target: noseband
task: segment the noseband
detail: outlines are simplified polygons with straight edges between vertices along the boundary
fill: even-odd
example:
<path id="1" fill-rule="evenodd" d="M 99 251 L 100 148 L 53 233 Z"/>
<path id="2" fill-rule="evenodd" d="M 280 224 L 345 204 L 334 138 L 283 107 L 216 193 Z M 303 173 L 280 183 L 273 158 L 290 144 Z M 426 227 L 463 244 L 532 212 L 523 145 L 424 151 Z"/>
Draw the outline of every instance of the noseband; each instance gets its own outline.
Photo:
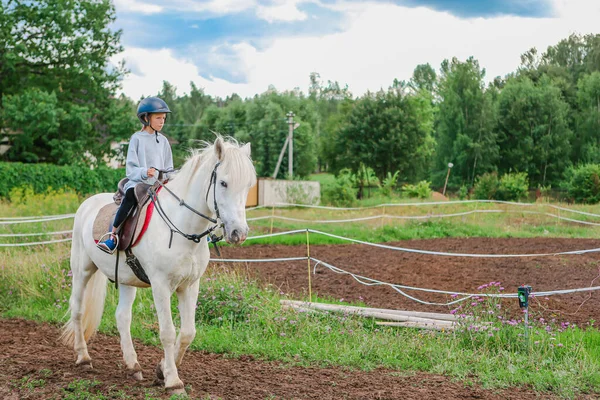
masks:
<path id="1" fill-rule="evenodd" d="M 169 218 L 162 207 L 157 195 L 157 191 L 152 188 L 149 188 L 150 197 L 158 213 L 170 230 L 169 248 L 171 248 L 173 236 L 174 233 L 178 233 L 185 238 L 198 244 L 205 236 L 209 235 L 209 241 L 213 244 L 218 255 L 220 256 L 220 252 L 216 242 L 223 240 L 223 236 L 218 236 L 212 232 L 219 227 L 223 227 L 223 223 L 217 223 L 220 219 L 220 215 L 216 198 L 216 187 L 217 169 L 221 164 L 217 161 L 211 174 L 210 181 L 206 195 L 206 199 L 207 203 L 211 186 L 214 186 L 213 193 L 213 199 L 216 218 L 212 218 L 205 215 L 195 209 L 189 205 L 166 186 L 158 180 L 159 186 L 163 188 L 173 196 L 178 201 L 180 206 L 183 206 L 203 218 L 215 224 L 203 232 L 198 234 L 189 234 L 182 231 L 178 228 L 175 225 Z M 166 173 L 173 172 L 173 170 L 162 170 L 154 168 L 161 173 Z"/>

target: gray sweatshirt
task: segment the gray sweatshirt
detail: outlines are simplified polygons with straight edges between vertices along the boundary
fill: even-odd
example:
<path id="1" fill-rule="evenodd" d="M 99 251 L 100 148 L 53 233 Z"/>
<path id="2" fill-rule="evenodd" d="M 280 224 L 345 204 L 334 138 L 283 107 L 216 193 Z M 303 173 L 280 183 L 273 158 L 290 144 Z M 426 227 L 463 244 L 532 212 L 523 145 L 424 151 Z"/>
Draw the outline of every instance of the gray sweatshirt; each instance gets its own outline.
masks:
<path id="1" fill-rule="evenodd" d="M 126 166 L 126 175 L 129 180 L 124 187 L 125 191 L 141 182 L 153 185 L 158 177 L 158 172 L 152 177 L 148 178 L 147 174 L 147 170 L 152 167 L 164 170 L 169 170 L 173 169 L 172 151 L 167 139 L 164 135 L 158 133 L 158 144 L 156 141 L 156 135 L 148 133 L 144 131 L 140 131 L 133 134 L 130 141 L 127 155 Z"/>

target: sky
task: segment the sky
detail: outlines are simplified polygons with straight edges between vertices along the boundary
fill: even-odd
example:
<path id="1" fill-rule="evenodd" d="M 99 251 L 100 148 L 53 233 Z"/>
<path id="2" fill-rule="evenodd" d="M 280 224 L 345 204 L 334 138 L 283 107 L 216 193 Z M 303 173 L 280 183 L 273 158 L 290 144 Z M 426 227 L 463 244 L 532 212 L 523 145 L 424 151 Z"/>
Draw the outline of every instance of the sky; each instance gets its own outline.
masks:
<path id="1" fill-rule="evenodd" d="M 209 95 L 224 97 L 236 93 L 244 98 L 265 92 L 271 84 L 280 91 L 298 88 L 307 93 L 310 72 L 319 72 L 322 82 L 335 81 L 347 86 L 355 96 L 389 87 L 394 79 L 409 80 L 416 65 L 429 63 L 437 72 L 442 61 L 454 57 L 464 60 L 472 55 L 486 69 L 486 80 L 513 72 L 520 65 L 520 55 L 534 46 L 541 52 L 572 34 L 600 33 L 600 0 L 374 0 L 370 2 L 351 0 L 147 0 L 114 0 L 117 17 L 112 29 L 121 29 L 124 51 L 110 59 L 115 64 L 124 59 L 130 72 L 122 81 L 122 92 L 134 100 L 158 93 L 165 80 L 176 86 L 178 96 L 189 92 L 192 81 Z"/>

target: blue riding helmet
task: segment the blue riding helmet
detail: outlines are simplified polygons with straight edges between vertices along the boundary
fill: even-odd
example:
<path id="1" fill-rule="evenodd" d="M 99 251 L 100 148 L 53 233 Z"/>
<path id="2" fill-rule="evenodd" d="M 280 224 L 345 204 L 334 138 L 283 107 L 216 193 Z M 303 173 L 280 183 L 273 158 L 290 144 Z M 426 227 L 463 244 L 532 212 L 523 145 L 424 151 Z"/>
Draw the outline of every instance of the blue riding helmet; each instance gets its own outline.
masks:
<path id="1" fill-rule="evenodd" d="M 167 104 L 161 99 L 157 97 L 147 97 L 140 102 L 137 109 L 137 116 L 141 123 L 145 126 L 149 126 L 149 120 L 146 120 L 147 116 L 152 113 L 171 113 L 171 112 Z"/>

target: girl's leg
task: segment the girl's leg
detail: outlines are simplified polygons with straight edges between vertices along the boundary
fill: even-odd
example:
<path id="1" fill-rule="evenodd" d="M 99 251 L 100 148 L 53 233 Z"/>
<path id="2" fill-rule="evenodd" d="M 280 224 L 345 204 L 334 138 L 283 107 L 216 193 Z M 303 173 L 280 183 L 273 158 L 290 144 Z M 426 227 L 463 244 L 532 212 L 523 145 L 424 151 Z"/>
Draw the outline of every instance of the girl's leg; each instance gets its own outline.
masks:
<path id="1" fill-rule="evenodd" d="M 105 252 L 112 254 L 117 246 L 116 233 L 119 228 L 123 223 L 129 214 L 132 209 L 136 204 L 134 189 L 131 188 L 127 190 L 122 202 L 118 210 L 114 220 L 112 229 L 111 234 L 107 240 L 98 243 L 98 247 Z"/>

